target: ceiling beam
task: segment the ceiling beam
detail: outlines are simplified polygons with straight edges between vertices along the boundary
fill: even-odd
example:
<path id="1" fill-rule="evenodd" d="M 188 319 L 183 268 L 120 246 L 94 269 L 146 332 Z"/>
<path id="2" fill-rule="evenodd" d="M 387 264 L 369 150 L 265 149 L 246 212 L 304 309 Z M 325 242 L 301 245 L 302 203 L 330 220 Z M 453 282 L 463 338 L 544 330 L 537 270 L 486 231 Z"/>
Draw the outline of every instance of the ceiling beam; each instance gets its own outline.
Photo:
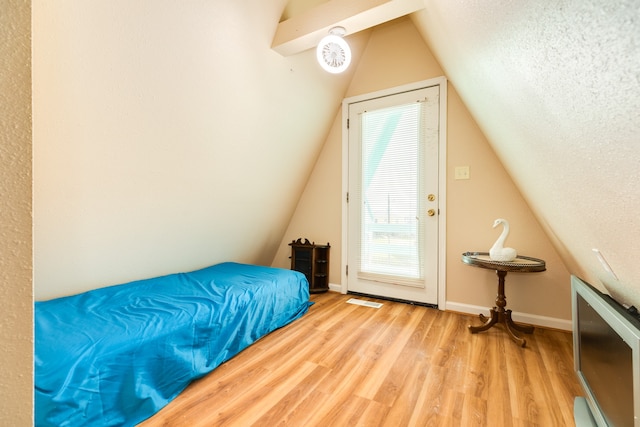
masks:
<path id="1" fill-rule="evenodd" d="M 316 46 L 322 37 L 328 34 L 330 29 L 335 26 L 343 26 L 346 30 L 346 35 L 352 34 L 414 12 L 424 8 L 424 0 L 331 0 L 315 7 L 305 12 L 279 23 L 272 44 L 272 49 L 284 56 L 292 55 L 306 50 Z"/>

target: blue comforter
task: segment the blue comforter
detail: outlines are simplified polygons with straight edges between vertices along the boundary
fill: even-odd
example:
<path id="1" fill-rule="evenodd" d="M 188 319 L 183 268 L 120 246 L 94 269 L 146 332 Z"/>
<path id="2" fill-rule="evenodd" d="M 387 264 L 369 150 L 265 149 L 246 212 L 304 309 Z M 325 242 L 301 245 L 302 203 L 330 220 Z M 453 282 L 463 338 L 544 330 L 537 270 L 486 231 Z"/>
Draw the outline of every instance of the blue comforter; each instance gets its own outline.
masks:
<path id="1" fill-rule="evenodd" d="M 306 313 L 309 303 L 308 283 L 303 274 L 289 270 L 233 263 L 224 263 L 193 272 L 177 274 L 99 289 L 77 295 L 35 303 L 35 422 L 37 426 L 93 426 L 134 425 L 151 416 L 173 399 L 193 380 L 206 374 L 266 334 L 293 321 Z"/>

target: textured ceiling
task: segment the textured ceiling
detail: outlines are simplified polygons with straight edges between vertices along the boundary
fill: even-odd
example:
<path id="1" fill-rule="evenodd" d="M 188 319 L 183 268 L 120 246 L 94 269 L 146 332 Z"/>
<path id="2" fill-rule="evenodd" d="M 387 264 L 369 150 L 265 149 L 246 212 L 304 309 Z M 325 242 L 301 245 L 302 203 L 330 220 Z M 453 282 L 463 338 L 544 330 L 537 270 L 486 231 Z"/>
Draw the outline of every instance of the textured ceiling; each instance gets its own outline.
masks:
<path id="1" fill-rule="evenodd" d="M 425 9 L 413 15 L 414 21 L 523 194 L 564 257 L 571 271 L 595 282 L 601 281 L 623 299 L 640 305 L 640 264 L 633 259 L 640 249 L 640 184 L 640 3 L 634 0 L 612 2 L 591 0 L 514 2 L 506 0 L 474 1 L 425 0 Z M 593 252 L 597 247 L 610 263 L 619 281 L 603 269 Z"/>

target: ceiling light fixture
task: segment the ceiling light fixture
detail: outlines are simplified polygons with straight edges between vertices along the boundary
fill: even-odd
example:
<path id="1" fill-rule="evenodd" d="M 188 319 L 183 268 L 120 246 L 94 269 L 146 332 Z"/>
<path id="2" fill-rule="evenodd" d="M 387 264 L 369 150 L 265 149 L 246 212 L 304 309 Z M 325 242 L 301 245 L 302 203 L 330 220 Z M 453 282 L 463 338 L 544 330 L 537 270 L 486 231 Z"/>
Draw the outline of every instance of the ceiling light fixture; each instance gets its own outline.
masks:
<path id="1" fill-rule="evenodd" d="M 316 52 L 318 61 L 322 68 L 328 72 L 336 74 L 345 71 L 351 63 L 351 51 L 349 46 L 343 37 L 346 33 L 345 28 L 337 26 L 330 29 L 329 34 L 322 39 L 318 45 Z"/>

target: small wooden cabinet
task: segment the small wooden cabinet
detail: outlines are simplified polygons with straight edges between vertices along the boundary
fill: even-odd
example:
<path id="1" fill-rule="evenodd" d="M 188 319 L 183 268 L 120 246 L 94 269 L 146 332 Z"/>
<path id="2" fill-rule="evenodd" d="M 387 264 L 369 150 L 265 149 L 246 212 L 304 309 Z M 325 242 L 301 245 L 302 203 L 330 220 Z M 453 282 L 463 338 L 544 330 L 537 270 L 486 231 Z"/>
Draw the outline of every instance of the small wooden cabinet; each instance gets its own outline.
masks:
<path id="1" fill-rule="evenodd" d="M 307 239 L 300 238 L 291 242 L 291 269 L 297 271 L 302 272 L 306 277 L 309 283 L 309 289 L 310 293 L 321 293 L 329 290 L 329 268 L 330 244 L 322 245 L 317 245 L 311 242 Z"/>

